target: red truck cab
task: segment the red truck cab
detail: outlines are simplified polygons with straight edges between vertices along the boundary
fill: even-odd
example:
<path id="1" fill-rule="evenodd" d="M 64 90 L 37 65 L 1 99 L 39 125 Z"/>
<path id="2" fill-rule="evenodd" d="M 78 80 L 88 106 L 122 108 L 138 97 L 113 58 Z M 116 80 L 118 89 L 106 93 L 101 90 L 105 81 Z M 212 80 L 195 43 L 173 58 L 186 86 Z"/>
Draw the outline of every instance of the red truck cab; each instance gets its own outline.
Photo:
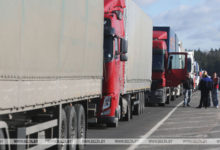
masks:
<path id="1" fill-rule="evenodd" d="M 151 88 L 150 103 L 158 104 L 163 106 L 166 104 L 164 103 L 169 103 L 170 98 L 171 97 L 166 95 L 171 95 L 170 92 L 170 87 L 175 87 L 179 85 L 184 79 L 185 81 L 187 70 L 186 71 L 187 65 L 186 66 L 187 60 L 187 53 L 172 52 L 168 52 L 167 47 L 167 43 L 164 41 L 168 39 L 168 37 L 167 32 L 163 31 L 153 31 L 153 53 L 152 74 L 152 83 Z"/>
<path id="2" fill-rule="evenodd" d="M 97 116 L 98 118 L 98 123 L 105 123 L 109 125 L 117 126 L 120 115 L 121 109 L 119 103 L 121 89 L 123 89 L 124 83 L 124 63 L 127 59 L 126 54 L 125 56 L 126 50 L 126 43 L 125 38 L 124 21 L 123 16 L 125 5 L 125 0 L 104 0 L 104 53 L 103 86 L 103 96 L 100 102 Z"/>

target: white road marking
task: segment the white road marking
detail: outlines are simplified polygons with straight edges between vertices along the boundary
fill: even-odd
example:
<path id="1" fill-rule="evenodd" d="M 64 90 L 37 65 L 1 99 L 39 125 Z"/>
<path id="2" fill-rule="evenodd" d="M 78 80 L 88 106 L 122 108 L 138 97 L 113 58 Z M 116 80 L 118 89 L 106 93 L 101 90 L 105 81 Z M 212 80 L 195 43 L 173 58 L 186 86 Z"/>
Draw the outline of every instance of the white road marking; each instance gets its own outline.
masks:
<path id="1" fill-rule="evenodd" d="M 216 119 L 215 121 L 212 117 L 211 119 L 199 120 L 190 120 L 190 122 L 188 122 L 188 125 L 202 123 L 208 123 L 206 122 L 211 123 L 216 123 Z M 180 123 L 180 125 L 184 123 L 185 122 L 187 122 L 185 120 L 181 120 L 177 122 L 175 121 L 169 121 L 163 124 L 166 125 L 179 125 Z"/>
<path id="2" fill-rule="evenodd" d="M 163 129 L 158 129 L 158 131 L 164 131 L 177 130 L 193 129 L 207 128 L 210 128 L 210 126 L 214 126 L 217 124 L 215 123 L 213 124 L 211 124 L 203 126 L 195 126 L 181 127 L 174 127 L 176 128 L 172 127 L 173 128 L 169 127 L 164 128 L 166 127 L 161 128 Z M 172 133 L 175 134 L 177 133 Z"/>
<path id="3" fill-rule="evenodd" d="M 183 101 L 181 102 L 174 108 L 160 121 L 149 131 L 143 136 L 142 137 L 142 138 L 138 140 L 135 144 L 131 145 L 127 150 L 134 150 L 140 145 L 143 143 L 144 139 L 146 139 L 152 135 L 166 120 L 175 112 L 177 108 L 183 104 Z"/>
<path id="4" fill-rule="evenodd" d="M 187 116 L 183 117 L 185 116 L 180 117 L 176 117 L 176 116 L 172 118 L 169 118 L 169 121 L 178 120 L 180 119 L 178 118 L 183 118 L 181 119 L 185 121 L 187 119 L 189 121 L 197 119 L 205 118 L 204 117 L 204 116 L 195 116 L 193 117 L 185 115 Z M 206 116 L 205 117 L 209 117 L 209 119 L 214 119 L 217 117 L 213 115 L 211 116 Z"/>

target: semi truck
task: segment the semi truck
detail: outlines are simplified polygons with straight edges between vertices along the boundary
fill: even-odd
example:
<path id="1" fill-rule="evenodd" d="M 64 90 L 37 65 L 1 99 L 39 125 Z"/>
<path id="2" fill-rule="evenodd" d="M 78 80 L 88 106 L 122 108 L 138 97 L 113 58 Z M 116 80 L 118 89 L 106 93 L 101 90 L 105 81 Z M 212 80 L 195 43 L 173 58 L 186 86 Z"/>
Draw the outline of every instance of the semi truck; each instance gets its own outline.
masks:
<path id="1" fill-rule="evenodd" d="M 44 144 L 35 143 L 33 144 L 12 144 L 9 139 L 22 139 L 26 140 L 35 139 L 47 139 L 47 142 L 63 139 L 84 139 L 86 136 L 88 113 L 88 103 L 93 100 L 101 98 L 102 94 L 103 64 L 103 46 L 104 0 L 67 0 L 63 1 L 57 0 L 30 0 L 26 1 L 22 0 L 1 0 L 0 3 L 0 98 L 0 140 L 5 139 L 6 143 L 0 145 L 1 150 L 9 150 L 14 149 L 18 150 L 31 149 L 45 149 L 49 148 L 56 149 L 83 149 L 84 145 L 76 145 L 73 141 L 66 144 L 56 144 L 58 143 Z"/>
<path id="2" fill-rule="evenodd" d="M 177 93 L 176 91 L 176 97 L 178 97 L 182 95 L 183 93 L 183 84 L 181 84 L 183 83 L 179 84 L 176 88 Z M 185 52 L 185 48 L 184 50 L 182 41 L 177 41 L 178 43 L 178 52 Z M 183 63 L 182 65 L 184 65 Z M 174 96 L 173 98 L 175 98 Z"/>
<path id="3" fill-rule="evenodd" d="M 192 79 L 193 79 L 194 83 L 194 85 L 193 89 L 196 89 L 196 72 L 195 68 L 196 70 L 195 65 L 196 65 L 195 62 L 194 55 L 194 51 L 193 50 L 190 50 L 186 51 L 188 55 L 187 62 L 187 71 Z"/>
<path id="4" fill-rule="evenodd" d="M 176 35 L 174 31 L 169 27 L 153 27 L 153 54 L 152 75 L 152 79 L 151 92 L 149 102 L 151 104 L 159 104 L 160 106 L 164 106 L 166 102 L 168 105 L 171 99 L 171 98 L 175 99 L 177 91 L 178 85 L 179 85 L 183 82 L 182 81 L 186 79 L 187 67 L 187 53 L 178 51 L 178 40 Z"/>
<path id="5" fill-rule="evenodd" d="M 122 0 L 106 0 L 102 1 L 98 0 L 88 1 L 84 0 L 50 1 L 24 1 L 20 0 L 16 1 L 1 0 L 0 3 L 0 17 L 1 21 L 0 36 L 0 51 L 1 55 L 0 74 L 1 81 L 0 95 L 1 99 L 0 112 L 0 139 L 6 139 L 6 145 L 0 145 L 0 149 L 15 149 L 19 150 L 30 149 L 83 149 L 83 144 L 78 145 L 73 142 L 66 144 L 59 144 L 55 143 L 43 145 L 39 143 L 31 144 L 11 144 L 9 139 L 47 139 L 47 142 L 63 139 L 83 139 L 86 137 L 87 125 L 90 115 L 90 105 L 98 104 L 97 110 L 97 114 L 99 122 L 104 122 L 117 127 L 119 119 L 129 120 L 133 113 L 138 114 L 143 113 L 144 105 L 144 100 L 148 98 L 148 93 L 150 89 L 151 79 L 152 47 L 152 20 L 147 16 L 130 0 L 126 1 Z"/>
<path id="6" fill-rule="evenodd" d="M 194 61 L 194 65 L 195 75 L 195 89 L 198 89 L 198 86 L 200 81 L 200 77 L 199 72 L 200 74 L 200 69 L 199 65 L 197 61 Z"/>
<path id="7" fill-rule="evenodd" d="M 104 48 L 104 66 L 103 79 L 104 77 L 103 86 L 103 96 L 99 105 L 98 114 L 97 112 L 98 123 L 103 123 L 115 127 L 117 126 L 119 120 L 131 120 L 133 113 L 138 115 L 144 112 L 145 101 L 148 97 L 148 94 L 150 90 L 152 69 L 152 21 L 132 0 L 104 0 L 105 6 L 105 29 L 104 33 L 105 37 Z"/>

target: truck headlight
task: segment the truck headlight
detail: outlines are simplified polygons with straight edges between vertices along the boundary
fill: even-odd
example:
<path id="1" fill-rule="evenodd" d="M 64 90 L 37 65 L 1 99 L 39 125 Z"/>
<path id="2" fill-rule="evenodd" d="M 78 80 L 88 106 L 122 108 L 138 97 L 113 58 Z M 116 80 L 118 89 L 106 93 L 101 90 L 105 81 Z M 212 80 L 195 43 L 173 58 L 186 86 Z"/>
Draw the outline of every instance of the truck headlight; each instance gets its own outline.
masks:
<path id="1" fill-rule="evenodd" d="M 106 96 L 104 99 L 103 106 L 103 110 L 104 110 L 110 107 L 111 105 L 111 96 Z"/>

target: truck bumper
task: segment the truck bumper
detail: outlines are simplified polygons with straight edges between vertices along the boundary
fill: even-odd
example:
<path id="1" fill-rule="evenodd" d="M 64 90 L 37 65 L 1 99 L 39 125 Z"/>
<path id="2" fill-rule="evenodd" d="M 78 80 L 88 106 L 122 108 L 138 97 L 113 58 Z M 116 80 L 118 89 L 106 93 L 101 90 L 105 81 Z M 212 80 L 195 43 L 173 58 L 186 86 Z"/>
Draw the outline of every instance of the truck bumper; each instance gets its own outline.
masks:
<path id="1" fill-rule="evenodd" d="M 162 87 L 161 89 L 153 90 L 152 90 L 150 94 L 149 103 L 153 103 L 156 104 L 161 103 L 165 103 L 166 99 L 166 95 L 165 97 L 164 93 L 165 95 L 164 90 Z"/>
<path id="2" fill-rule="evenodd" d="M 105 116 L 102 116 L 98 117 L 98 123 L 105 124 L 112 123 L 116 123 L 118 120 L 119 119 L 115 117 Z"/>

